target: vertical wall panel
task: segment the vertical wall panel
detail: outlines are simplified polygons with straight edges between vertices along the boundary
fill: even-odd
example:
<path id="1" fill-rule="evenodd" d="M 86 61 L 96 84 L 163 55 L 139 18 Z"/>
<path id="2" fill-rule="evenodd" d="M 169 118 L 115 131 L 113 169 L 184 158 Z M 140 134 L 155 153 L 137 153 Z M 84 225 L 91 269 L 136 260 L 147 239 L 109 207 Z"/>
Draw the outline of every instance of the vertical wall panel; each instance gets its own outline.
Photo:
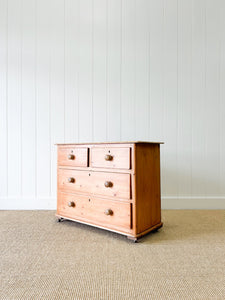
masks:
<path id="1" fill-rule="evenodd" d="M 21 145 L 21 168 L 22 196 L 33 196 L 36 192 L 36 81 L 36 10 L 35 0 L 22 0 L 22 40 L 21 77 L 21 118 L 22 116 L 21 123 Z"/>
<path id="2" fill-rule="evenodd" d="M 177 133 L 177 153 L 178 195 L 187 196 L 192 194 L 191 178 L 192 176 L 192 105 L 192 79 L 191 81 L 192 72 L 191 68 L 192 64 L 192 1 L 180 0 L 182 1 L 178 1 L 178 72 L 178 100 Z"/>
<path id="3" fill-rule="evenodd" d="M 51 194 L 51 138 L 51 131 L 50 92 L 50 64 L 51 54 L 50 49 L 51 33 L 50 29 L 51 29 L 50 23 L 51 9 L 50 2 L 46 2 L 45 0 L 39 0 L 37 3 L 37 18 L 36 63 L 36 97 L 37 135 L 37 164 L 36 166 L 37 170 L 36 174 L 37 188 L 37 196 L 42 197 L 49 197 Z"/>
<path id="4" fill-rule="evenodd" d="M 51 179 L 51 194 L 54 195 L 56 194 L 56 171 L 57 153 L 55 143 L 62 143 L 66 140 L 64 139 L 65 135 L 65 42 L 64 38 L 65 28 L 65 0 L 52 0 L 51 5 L 52 12 L 51 21 L 51 50 L 50 73 L 50 97 L 51 133 L 51 172 L 52 170 Z"/>
<path id="5" fill-rule="evenodd" d="M 106 78 L 107 70 L 107 36 L 106 38 L 107 30 L 108 0 L 94 0 L 93 15 L 93 73 L 93 123 L 93 141 L 98 141 L 98 142 L 106 140 L 107 127 L 107 123 L 106 119 L 107 115 L 107 76 Z"/>
<path id="6" fill-rule="evenodd" d="M 205 23 L 205 0 L 199 1 L 192 1 L 192 73 L 192 80 L 191 84 L 192 90 L 192 137 L 192 179 L 192 195 L 199 196 L 205 196 L 205 176 L 206 172 L 205 149 L 205 125 L 207 121 L 205 118 L 205 70 L 206 66 L 205 45 L 205 30 L 206 32 Z"/>
<path id="7" fill-rule="evenodd" d="M 136 0 L 122 0 L 122 51 L 121 90 L 121 140 L 134 140 L 136 128 L 135 115 L 135 97 L 136 93 L 135 78 L 136 78 L 135 71 L 135 34 L 135 24 L 136 20 L 135 16 Z"/>
<path id="8" fill-rule="evenodd" d="M 6 197 L 7 195 L 7 154 L 7 136 L 8 132 L 7 115 L 7 54 L 8 56 L 7 47 L 7 17 L 8 19 L 7 13 L 8 7 L 7 0 L 3 0 L 5 1 L 0 1 L 0 141 L 1 145 L 0 150 L 0 197 Z"/>
<path id="9" fill-rule="evenodd" d="M 116 141 L 120 141 L 121 113 L 120 109 L 121 99 L 121 70 L 122 48 L 122 40 L 121 42 L 122 34 L 122 21 L 121 10 L 122 0 L 108 0 L 108 7 L 107 42 L 107 54 L 108 52 L 107 61 L 107 124 L 107 140 Z"/>
<path id="10" fill-rule="evenodd" d="M 8 88 L 7 92 L 8 94 L 8 116 L 7 114 L 8 122 L 8 196 L 12 197 L 16 197 L 21 196 L 21 182 L 22 178 L 21 165 L 21 95 L 21 61 L 22 57 L 21 53 L 22 43 L 22 28 L 21 5 L 21 0 L 17 1 L 9 0 L 8 3 L 8 74 L 7 72 Z"/>
<path id="11" fill-rule="evenodd" d="M 149 135 L 148 126 L 149 128 L 149 122 L 148 118 L 149 110 L 149 76 L 150 72 L 149 65 L 149 43 L 150 45 L 149 36 L 149 15 L 150 11 L 149 6 L 149 0 L 141 0 L 135 2 L 135 13 L 136 11 L 135 20 L 135 78 L 136 89 L 135 92 L 135 127 L 134 140 L 147 140 Z"/>
<path id="12" fill-rule="evenodd" d="M 225 136 L 224 132 L 225 124 L 225 74 L 225 32 L 224 34 L 225 26 L 225 17 L 224 19 L 225 11 L 225 2 L 222 0 L 219 2 L 220 12 L 220 27 L 219 31 L 220 35 L 220 64 L 219 85 L 219 89 L 220 87 L 219 94 L 220 100 L 219 104 L 220 110 L 220 117 L 219 115 L 220 121 L 220 132 L 219 136 L 220 142 L 220 150 L 219 155 L 220 159 L 219 164 L 220 162 L 220 196 L 225 194 L 225 140 Z"/>
<path id="13" fill-rule="evenodd" d="M 166 143 L 162 158 L 164 170 L 162 179 L 163 191 L 167 196 L 177 196 L 178 187 L 177 184 L 178 179 L 177 172 L 177 134 L 178 128 L 177 124 L 178 112 L 178 105 L 177 84 L 178 80 L 177 43 L 178 34 L 177 25 L 177 0 L 164 1 L 164 129 L 164 139 Z"/>
<path id="14" fill-rule="evenodd" d="M 78 65 L 79 43 L 79 0 L 65 0 L 65 142 L 72 142 L 70 141 L 78 142 L 79 125 L 78 100 Z"/>
<path id="15" fill-rule="evenodd" d="M 149 93 L 149 109 L 148 113 L 149 125 L 148 123 L 149 138 L 155 141 L 163 141 L 164 138 L 163 133 L 163 127 L 164 105 L 164 73 L 163 75 L 164 68 L 163 59 L 164 47 L 163 49 L 164 43 L 164 1 L 162 0 L 157 1 L 153 0 L 149 1 L 150 5 L 148 11 L 150 27 L 149 40 L 149 52 L 148 56 L 149 66 L 149 81 L 148 85 Z"/>
<path id="16" fill-rule="evenodd" d="M 91 141 L 93 137 L 93 121 L 92 117 L 93 107 L 92 108 L 93 102 L 93 45 L 93 0 L 80 0 L 79 15 L 79 142 Z"/>
<path id="17" fill-rule="evenodd" d="M 220 122 L 219 117 L 220 117 L 219 94 L 219 75 L 220 69 L 219 65 L 220 61 L 219 59 L 220 55 L 220 19 L 219 1 L 211 1 L 207 0 L 206 4 L 206 72 L 205 85 L 206 89 L 205 98 L 205 103 L 206 109 L 205 114 L 206 122 L 205 126 L 206 138 L 206 156 L 205 158 L 207 162 L 206 169 L 205 185 L 206 189 L 206 194 L 209 195 L 218 196 L 219 192 L 219 144 L 219 136 L 220 130 L 219 126 Z"/>

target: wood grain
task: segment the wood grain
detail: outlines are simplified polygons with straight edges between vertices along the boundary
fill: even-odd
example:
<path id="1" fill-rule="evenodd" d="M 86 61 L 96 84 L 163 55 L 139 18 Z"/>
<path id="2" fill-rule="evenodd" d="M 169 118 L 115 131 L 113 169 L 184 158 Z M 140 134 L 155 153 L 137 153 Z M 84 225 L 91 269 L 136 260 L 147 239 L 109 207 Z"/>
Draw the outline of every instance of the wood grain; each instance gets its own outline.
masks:
<path id="1" fill-rule="evenodd" d="M 157 224 L 161 222 L 161 212 L 160 177 L 160 158 L 159 145 L 152 145 L 148 146 L 144 145 L 136 145 L 136 208 L 137 226 L 136 226 L 138 234 Z"/>
<path id="2" fill-rule="evenodd" d="M 75 170 L 58 169 L 58 188 L 61 190 L 73 192 L 84 193 L 88 194 L 88 193 L 100 195 L 104 195 L 109 197 L 130 199 L 130 174 L 119 174 L 99 172 L 94 172 Z M 113 186 L 111 187 L 105 187 L 106 180 L 112 182 Z M 72 178 L 70 177 L 74 178 L 74 182 L 69 182 L 67 178 Z"/>
<path id="3" fill-rule="evenodd" d="M 131 144 L 124 143 L 112 144 L 108 143 L 103 145 L 95 144 L 81 144 L 58 145 L 58 192 L 57 215 L 65 218 L 83 222 L 89 224 L 101 226 L 106 229 L 117 230 L 124 234 L 124 230 L 127 229 L 127 235 L 135 240 L 139 237 L 146 234 L 151 231 L 162 226 L 161 219 L 160 171 L 160 144 L 154 143 L 143 143 L 140 142 Z M 73 149 L 74 156 L 79 153 L 80 149 L 85 149 L 87 154 L 86 159 L 91 162 L 89 167 L 85 166 L 62 166 L 63 157 L 67 157 L 71 152 L 67 150 Z M 110 160 L 105 160 L 105 155 L 110 155 L 106 158 Z"/>
<path id="4" fill-rule="evenodd" d="M 58 197 L 57 214 L 69 217 L 90 220 L 95 221 L 100 224 L 105 225 L 113 225 L 119 227 L 130 228 L 131 224 L 131 204 L 129 203 L 103 199 L 94 197 L 81 195 L 71 194 L 59 192 Z M 106 215 L 105 212 L 107 209 L 111 209 L 113 213 L 112 215 Z M 71 201 L 75 203 L 75 207 L 69 207 L 68 204 Z"/>
<path id="5" fill-rule="evenodd" d="M 75 147 L 59 147 L 58 150 L 58 165 L 61 166 L 83 167 L 87 167 L 88 165 L 88 148 L 84 147 L 83 148 Z M 71 158 L 69 157 L 72 156 Z"/>
<path id="6" fill-rule="evenodd" d="M 130 148 L 121 148 L 101 147 L 95 147 L 91 149 L 91 167 L 104 168 L 113 168 L 126 169 L 130 169 Z M 105 158 L 106 155 L 111 155 L 112 159 L 107 161 Z"/>

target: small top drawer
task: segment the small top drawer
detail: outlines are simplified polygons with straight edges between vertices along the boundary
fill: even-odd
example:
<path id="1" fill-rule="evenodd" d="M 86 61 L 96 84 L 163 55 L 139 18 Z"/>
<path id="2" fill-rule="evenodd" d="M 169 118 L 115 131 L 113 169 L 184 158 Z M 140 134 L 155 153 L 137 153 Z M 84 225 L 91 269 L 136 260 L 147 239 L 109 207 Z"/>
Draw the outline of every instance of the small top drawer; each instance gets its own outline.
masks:
<path id="1" fill-rule="evenodd" d="M 88 165 L 88 148 L 82 147 L 76 147 L 70 146 L 66 147 L 62 146 L 60 147 L 59 145 L 58 150 L 58 165 L 62 166 L 81 167 L 87 167 Z"/>
<path id="2" fill-rule="evenodd" d="M 129 147 L 110 147 L 112 148 L 104 147 L 93 147 L 91 150 L 91 166 L 94 167 L 104 168 L 125 169 L 130 169 L 130 164 L 131 166 L 130 160 L 130 156 L 131 148 Z"/>

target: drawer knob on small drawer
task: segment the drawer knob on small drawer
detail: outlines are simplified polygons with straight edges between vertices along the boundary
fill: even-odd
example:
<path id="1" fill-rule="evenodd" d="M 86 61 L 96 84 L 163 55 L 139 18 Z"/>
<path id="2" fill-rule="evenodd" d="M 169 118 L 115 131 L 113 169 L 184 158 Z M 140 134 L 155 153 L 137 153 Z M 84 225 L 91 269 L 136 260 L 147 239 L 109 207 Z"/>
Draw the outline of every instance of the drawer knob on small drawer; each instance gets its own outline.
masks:
<path id="1" fill-rule="evenodd" d="M 68 182 L 73 183 L 75 182 L 75 179 L 73 177 L 69 177 L 68 180 Z"/>
<path id="2" fill-rule="evenodd" d="M 105 156 L 105 160 L 107 161 L 111 161 L 113 158 L 113 156 L 108 154 L 106 155 Z"/>
<path id="3" fill-rule="evenodd" d="M 104 215 L 113 215 L 113 213 L 112 209 L 106 209 L 104 213 L 106 214 Z"/>
<path id="4" fill-rule="evenodd" d="M 105 187 L 109 188 L 107 187 L 112 187 L 113 185 L 114 184 L 110 181 L 107 181 L 104 183 Z"/>
<path id="5" fill-rule="evenodd" d="M 68 202 L 68 206 L 71 207 L 75 207 L 75 203 L 73 201 L 69 201 L 71 202 Z"/>
<path id="6" fill-rule="evenodd" d="M 69 154 L 68 157 L 69 160 L 74 160 L 75 156 L 73 154 Z"/>

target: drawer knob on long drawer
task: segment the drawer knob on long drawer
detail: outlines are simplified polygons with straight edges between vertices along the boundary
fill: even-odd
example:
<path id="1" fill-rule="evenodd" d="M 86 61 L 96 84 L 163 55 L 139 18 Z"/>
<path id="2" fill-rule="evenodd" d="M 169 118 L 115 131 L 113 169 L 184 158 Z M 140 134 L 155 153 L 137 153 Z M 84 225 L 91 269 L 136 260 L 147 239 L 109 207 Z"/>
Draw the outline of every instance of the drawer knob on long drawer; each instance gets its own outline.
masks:
<path id="1" fill-rule="evenodd" d="M 113 215 L 113 213 L 112 209 L 106 209 L 104 213 L 106 214 L 104 215 Z"/>
<path id="2" fill-rule="evenodd" d="M 71 207 L 75 207 L 75 203 L 73 201 L 69 201 L 71 202 L 68 202 L 68 206 Z"/>
<path id="3" fill-rule="evenodd" d="M 69 177 L 68 180 L 68 182 L 73 183 L 75 182 L 75 179 L 73 177 Z"/>
<path id="4" fill-rule="evenodd" d="M 73 154 L 69 154 L 68 157 L 69 160 L 74 160 L 75 156 Z"/>
<path id="5" fill-rule="evenodd" d="M 106 155 L 105 156 L 105 160 L 107 161 L 111 161 L 113 158 L 113 156 L 108 154 Z"/>
<path id="6" fill-rule="evenodd" d="M 104 183 L 105 187 L 109 188 L 107 187 L 112 187 L 113 185 L 114 184 L 110 181 L 107 181 Z"/>

